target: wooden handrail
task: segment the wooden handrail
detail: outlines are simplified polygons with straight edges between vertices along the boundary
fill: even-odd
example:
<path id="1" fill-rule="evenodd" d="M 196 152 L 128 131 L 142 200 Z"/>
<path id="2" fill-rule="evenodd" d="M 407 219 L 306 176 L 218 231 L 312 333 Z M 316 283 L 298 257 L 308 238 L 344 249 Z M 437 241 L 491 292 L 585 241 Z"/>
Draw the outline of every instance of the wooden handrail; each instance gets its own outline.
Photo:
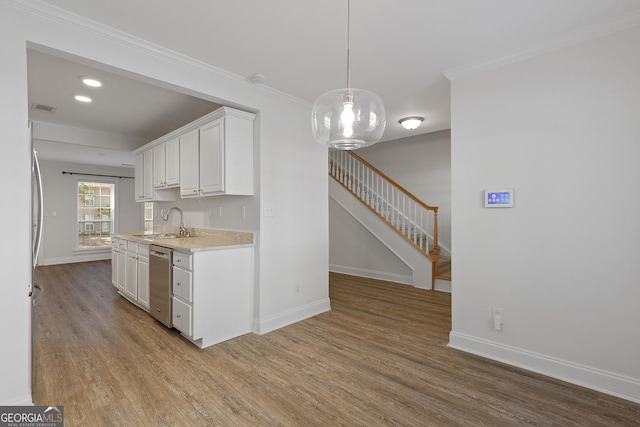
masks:
<path id="1" fill-rule="evenodd" d="M 359 156 L 351 151 L 345 151 L 350 155 L 354 157 L 364 164 L 391 184 L 423 208 L 437 212 L 439 208 L 436 206 L 431 206 L 426 204 L 419 199 L 410 192 L 388 176 Z"/>
<path id="2" fill-rule="evenodd" d="M 432 253 L 428 254 L 428 234 L 427 237 L 427 250 L 424 250 L 414 242 L 398 228 L 375 209 L 367 204 L 356 191 L 350 188 L 333 174 L 330 167 L 329 175 L 334 179 L 348 191 L 358 198 L 363 204 L 390 226 L 401 236 L 432 261 L 432 283 L 431 285 L 432 291 L 435 287 L 435 279 L 439 274 L 439 253 L 438 230 L 438 207 L 427 205 L 406 189 L 381 171 L 358 155 L 350 151 L 344 151 L 347 153 L 396 189 L 410 199 L 417 205 L 428 211 L 432 211 L 434 215 L 433 246 Z"/>

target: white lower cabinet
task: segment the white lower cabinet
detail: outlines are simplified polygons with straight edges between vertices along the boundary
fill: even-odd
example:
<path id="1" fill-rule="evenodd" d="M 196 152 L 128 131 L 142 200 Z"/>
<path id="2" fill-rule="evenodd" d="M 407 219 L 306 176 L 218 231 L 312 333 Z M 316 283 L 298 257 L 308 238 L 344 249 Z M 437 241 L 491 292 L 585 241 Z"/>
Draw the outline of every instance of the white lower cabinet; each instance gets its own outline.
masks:
<path id="1" fill-rule="evenodd" d="M 120 238 L 121 239 L 112 239 L 112 284 L 118 289 L 120 294 L 124 296 L 129 300 L 147 311 L 149 310 L 149 245 L 139 244 L 135 242 Z"/>
<path id="2" fill-rule="evenodd" d="M 112 238 L 111 241 L 112 247 L 111 260 L 111 264 L 112 270 L 111 275 L 112 285 L 117 288 L 118 286 L 118 255 L 119 251 L 118 244 L 118 238 Z"/>
<path id="3" fill-rule="evenodd" d="M 138 246 L 137 284 L 137 303 L 143 308 L 148 311 L 149 309 L 149 246 L 140 244 Z"/>
<path id="4" fill-rule="evenodd" d="M 251 332 L 251 324 L 253 269 L 253 247 L 240 247 L 190 253 L 174 251 L 173 264 L 173 283 L 172 318 L 173 326 L 198 347 L 203 348 Z"/>
<path id="5" fill-rule="evenodd" d="M 137 299 L 138 279 L 138 261 L 137 248 L 135 252 L 127 252 L 126 262 L 125 285 L 125 293 L 126 297 L 134 301 L 138 300 Z"/>
<path id="6" fill-rule="evenodd" d="M 172 322 L 174 327 L 179 330 L 185 335 L 190 338 L 192 335 L 192 305 L 187 303 L 183 301 L 178 298 L 174 297 L 172 305 Z"/>
<path id="7" fill-rule="evenodd" d="M 126 261 L 127 257 L 125 252 L 127 251 L 119 250 L 117 257 L 117 287 L 120 292 L 123 293 L 125 292 L 126 275 L 125 276 L 126 270 Z"/>

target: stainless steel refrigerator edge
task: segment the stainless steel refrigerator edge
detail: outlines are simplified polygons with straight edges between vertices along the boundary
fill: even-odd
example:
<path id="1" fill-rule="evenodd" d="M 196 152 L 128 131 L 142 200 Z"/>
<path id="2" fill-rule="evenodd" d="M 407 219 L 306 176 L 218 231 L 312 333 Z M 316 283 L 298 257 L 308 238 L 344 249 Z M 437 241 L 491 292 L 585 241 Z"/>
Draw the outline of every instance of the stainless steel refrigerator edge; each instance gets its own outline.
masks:
<path id="1" fill-rule="evenodd" d="M 154 318 L 166 326 L 172 328 L 172 258 L 173 252 L 171 249 L 151 244 L 149 254 L 149 265 L 150 313 Z"/>
<path id="2" fill-rule="evenodd" d="M 42 287 L 34 281 L 35 271 L 38 261 L 42 237 L 44 213 L 43 206 L 43 194 L 41 173 L 36 150 L 32 146 L 32 238 L 32 281 L 29 283 L 28 294 L 33 297 L 33 303 L 36 304 L 42 291 Z M 32 138 L 33 124 L 29 122 L 30 141 L 32 145 Z"/>

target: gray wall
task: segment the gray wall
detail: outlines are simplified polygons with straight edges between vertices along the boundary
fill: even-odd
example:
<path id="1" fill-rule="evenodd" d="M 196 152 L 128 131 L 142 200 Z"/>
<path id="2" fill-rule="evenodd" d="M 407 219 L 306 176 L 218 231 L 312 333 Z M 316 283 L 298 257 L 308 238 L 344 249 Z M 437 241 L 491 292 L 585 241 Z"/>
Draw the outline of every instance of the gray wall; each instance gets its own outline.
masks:
<path id="1" fill-rule="evenodd" d="M 41 160 L 40 164 L 43 178 L 44 212 L 43 236 L 39 264 L 44 265 L 86 261 L 90 260 L 110 258 L 110 248 L 90 251 L 74 251 L 74 241 L 77 230 L 76 217 L 77 181 L 84 180 L 114 183 L 116 192 L 115 231 L 128 231 L 141 230 L 143 222 L 143 204 L 134 202 L 134 179 L 125 179 L 94 177 L 86 175 L 73 175 L 63 174 L 62 171 L 122 176 L 133 176 L 133 169 L 57 162 Z"/>
<path id="2" fill-rule="evenodd" d="M 453 243 L 455 250 L 452 289 L 452 346 L 640 402 L 640 341 L 638 337 L 640 289 L 640 223 L 640 124 L 640 28 L 636 27 L 529 59 L 452 80 L 452 149 Z M 506 209 L 486 209 L 483 204 L 483 189 L 515 188 L 515 207 Z M 504 324 L 502 332 L 492 329 L 491 307 L 503 308 Z"/>
<path id="3" fill-rule="evenodd" d="M 450 250 L 451 244 L 451 132 L 447 130 L 378 144 L 358 151 L 356 153 L 427 204 L 439 206 L 439 238 L 442 245 Z M 375 278 L 402 283 L 411 283 L 411 270 L 394 254 L 340 206 L 330 198 L 329 223 L 330 227 L 329 256 L 331 270 L 359 276 Z"/>

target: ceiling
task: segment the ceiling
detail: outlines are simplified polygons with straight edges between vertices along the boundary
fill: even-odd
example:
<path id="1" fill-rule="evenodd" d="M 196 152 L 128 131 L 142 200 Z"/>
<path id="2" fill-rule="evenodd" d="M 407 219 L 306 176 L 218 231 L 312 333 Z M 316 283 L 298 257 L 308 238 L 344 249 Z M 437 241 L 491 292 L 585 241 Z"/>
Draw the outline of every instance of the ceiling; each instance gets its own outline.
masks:
<path id="1" fill-rule="evenodd" d="M 493 60 L 550 43 L 587 29 L 640 14 L 640 2 L 635 0 L 408 0 L 352 0 L 351 6 L 351 86 L 372 91 L 381 97 L 387 111 L 387 125 L 383 141 L 450 128 L 450 84 L 442 72 Z M 256 72 L 265 76 L 265 85 L 311 103 L 324 92 L 346 86 L 347 1 L 343 0 L 304 2 L 297 0 L 189 0 L 181 1 L 135 0 L 112 0 L 105 2 L 78 0 L 41 0 L 46 3 L 189 56 L 248 79 Z M 34 52 L 29 53 L 29 102 L 56 106 L 54 113 L 33 112 L 32 119 L 109 132 L 150 140 L 215 109 L 215 105 L 203 100 L 161 88 L 121 74 Z M 78 77 L 93 73 L 106 80 L 90 105 L 79 105 L 69 96 L 80 85 Z M 413 131 L 405 131 L 398 122 L 403 116 L 425 116 L 424 125 Z"/>

